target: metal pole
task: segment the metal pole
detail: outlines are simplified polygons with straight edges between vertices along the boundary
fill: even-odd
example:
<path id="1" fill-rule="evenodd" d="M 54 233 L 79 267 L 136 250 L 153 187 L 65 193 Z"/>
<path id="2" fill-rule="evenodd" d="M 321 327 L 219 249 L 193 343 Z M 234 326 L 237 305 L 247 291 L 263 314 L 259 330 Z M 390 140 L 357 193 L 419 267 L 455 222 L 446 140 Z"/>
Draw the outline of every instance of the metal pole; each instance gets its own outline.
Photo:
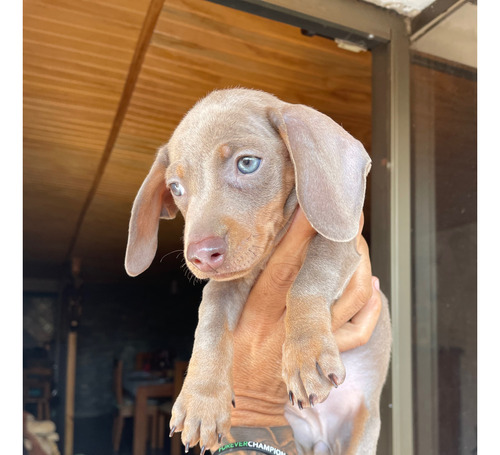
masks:
<path id="1" fill-rule="evenodd" d="M 393 412 L 393 454 L 413 455 L 413 399 L 412 376 L 412 323 L 411 236 L 411 183 L 410 160 L 410 73 L 409 38 L 403 23 L 391 31 L 389 72 L 390 70 L 390 103 L 391 107 L 390 124 L 390 154 L 391 184 L 390 194 L 391 242 L 391 304 L 393 328 L 392 380 Z"/>

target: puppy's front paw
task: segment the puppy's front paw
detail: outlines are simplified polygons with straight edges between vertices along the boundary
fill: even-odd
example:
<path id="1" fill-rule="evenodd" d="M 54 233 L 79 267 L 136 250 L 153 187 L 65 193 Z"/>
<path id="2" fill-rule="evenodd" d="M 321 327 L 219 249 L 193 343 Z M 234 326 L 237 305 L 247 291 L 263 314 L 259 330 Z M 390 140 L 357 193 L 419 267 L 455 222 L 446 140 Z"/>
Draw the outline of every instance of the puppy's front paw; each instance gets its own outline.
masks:
<path id="1" fill-rule="evenodd" d="M 340 385 L 345 380 L 345 370 L 334 337 L 332 333 L 317 333 L 311 332 L 288 336 L 283 346 L 283 357 L 282 364 L 284 381 L 288 388 L 290 401 L 297 404 L 300 409 L 307 406 L 313 406 L 317 403 L 325 400 L 333 387 Z"/>
<path id="2" fill-rule="evenodd" d="M 171 433 L 182 431 L 181 439 L 186 448 L 186 454 L 190 446 L 194 446 L 199 442 L 203 454 L 207 448 L 213 451 L 217 449 L 224 434 L 228 434 L 230 430 L 232 393 L 231 388 L 226 384 L 214 381 L 203 381 L 198 384 L 188 383 L 187 378 L 173 408 L 170 423 Z"/>

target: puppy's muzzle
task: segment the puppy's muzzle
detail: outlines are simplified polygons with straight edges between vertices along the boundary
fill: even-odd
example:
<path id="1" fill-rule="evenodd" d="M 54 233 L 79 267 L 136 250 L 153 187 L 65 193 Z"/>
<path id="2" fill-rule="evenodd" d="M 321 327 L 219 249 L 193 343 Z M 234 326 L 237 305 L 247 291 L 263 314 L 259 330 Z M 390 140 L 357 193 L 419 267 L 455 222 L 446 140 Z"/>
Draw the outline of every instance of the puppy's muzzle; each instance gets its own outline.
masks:
<path id="1" fill-rule="evenodd" d="M 198 269 L 203 272 L 214 272 L 222 266 L 225 260 L 227 249 L 226 241 L 220 237 L 208 237 L 197 242 L 191 243 L 188 246 L 186 255 L 189 262 Z"/>

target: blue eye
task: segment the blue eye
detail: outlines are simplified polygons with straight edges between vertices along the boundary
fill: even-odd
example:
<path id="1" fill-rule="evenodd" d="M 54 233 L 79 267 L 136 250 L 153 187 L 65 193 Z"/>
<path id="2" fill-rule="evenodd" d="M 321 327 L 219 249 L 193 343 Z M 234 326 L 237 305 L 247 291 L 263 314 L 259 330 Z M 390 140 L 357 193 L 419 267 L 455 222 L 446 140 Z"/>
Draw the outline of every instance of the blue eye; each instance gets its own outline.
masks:
<path id="1" fill-rule="evenodd" d="M 240 158 L 237 162 L 237 166 L 239 171 L 244 174 L 249 174 L 253 173 L 259 168 L 261 161 L 261 159 L 257 157 L 251 156 L 245 156 Z"/>
<path id="2" fill-rule="evenodd" d="M 174 182 L 169 185 L 171 191 L 174 196 L 181 196 L 184 194 L 184 190 L 183 186 L 179 183 L 178 182 Z"/>

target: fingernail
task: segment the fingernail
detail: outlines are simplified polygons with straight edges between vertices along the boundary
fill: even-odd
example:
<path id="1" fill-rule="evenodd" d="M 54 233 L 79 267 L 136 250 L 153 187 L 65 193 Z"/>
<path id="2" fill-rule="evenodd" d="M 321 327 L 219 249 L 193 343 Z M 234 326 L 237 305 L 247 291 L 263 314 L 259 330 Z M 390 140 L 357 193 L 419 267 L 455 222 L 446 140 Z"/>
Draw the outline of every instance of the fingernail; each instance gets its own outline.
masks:
<path id="1" fill-rule="evenodd" d="M 189 441 L 185 446 L 185 453 L 188 453 L 189 451 Z"/>
<path id="2" fill-rule="evenodd" d="M 176 426 L 173 426 L 171 429 L 170 434 L 169 432 L 169 437 L 172 437 L 175 432 Z"/>
<path id="3" fill-rule="evenodd" d="M 203 445 L 201 448 L 201 455 L 204 455 L 206 450 L 205 446 Z"/>
<path id="4" fill-rule="evenodd" d="M 309 402 L 311 407 L 315 407 L 314 406 L 317 401 L 317 397 L 316 394 L 310 394 L 309 397 Z"/>
<path id="5" fill-rule="evenodd" d="M 221 434 L 223 433 L 219 433 L 218 436 L 218 443 L 220 444 L 222 440 L 223 435 Z"/>
<path id="6" fill-rule="evenodd" d="M 380 291 L 380 282 L 378 278 L 376 277 L 374 277 L 373 281 L 373 285 L 377 291 Z"/>
<path id="7" fill-rule="evenodd" d="M 301 411 L 303 408 L 303 406 L 301 400 L 299 400 L 297 401 L 298 407 Z"/>
<path id="8" fill-rule="evenodd" d="M 290 390 L 289 395 L 289 400 L 292 406 L 294 405 L 294 396 L 292 392 Z"/>

